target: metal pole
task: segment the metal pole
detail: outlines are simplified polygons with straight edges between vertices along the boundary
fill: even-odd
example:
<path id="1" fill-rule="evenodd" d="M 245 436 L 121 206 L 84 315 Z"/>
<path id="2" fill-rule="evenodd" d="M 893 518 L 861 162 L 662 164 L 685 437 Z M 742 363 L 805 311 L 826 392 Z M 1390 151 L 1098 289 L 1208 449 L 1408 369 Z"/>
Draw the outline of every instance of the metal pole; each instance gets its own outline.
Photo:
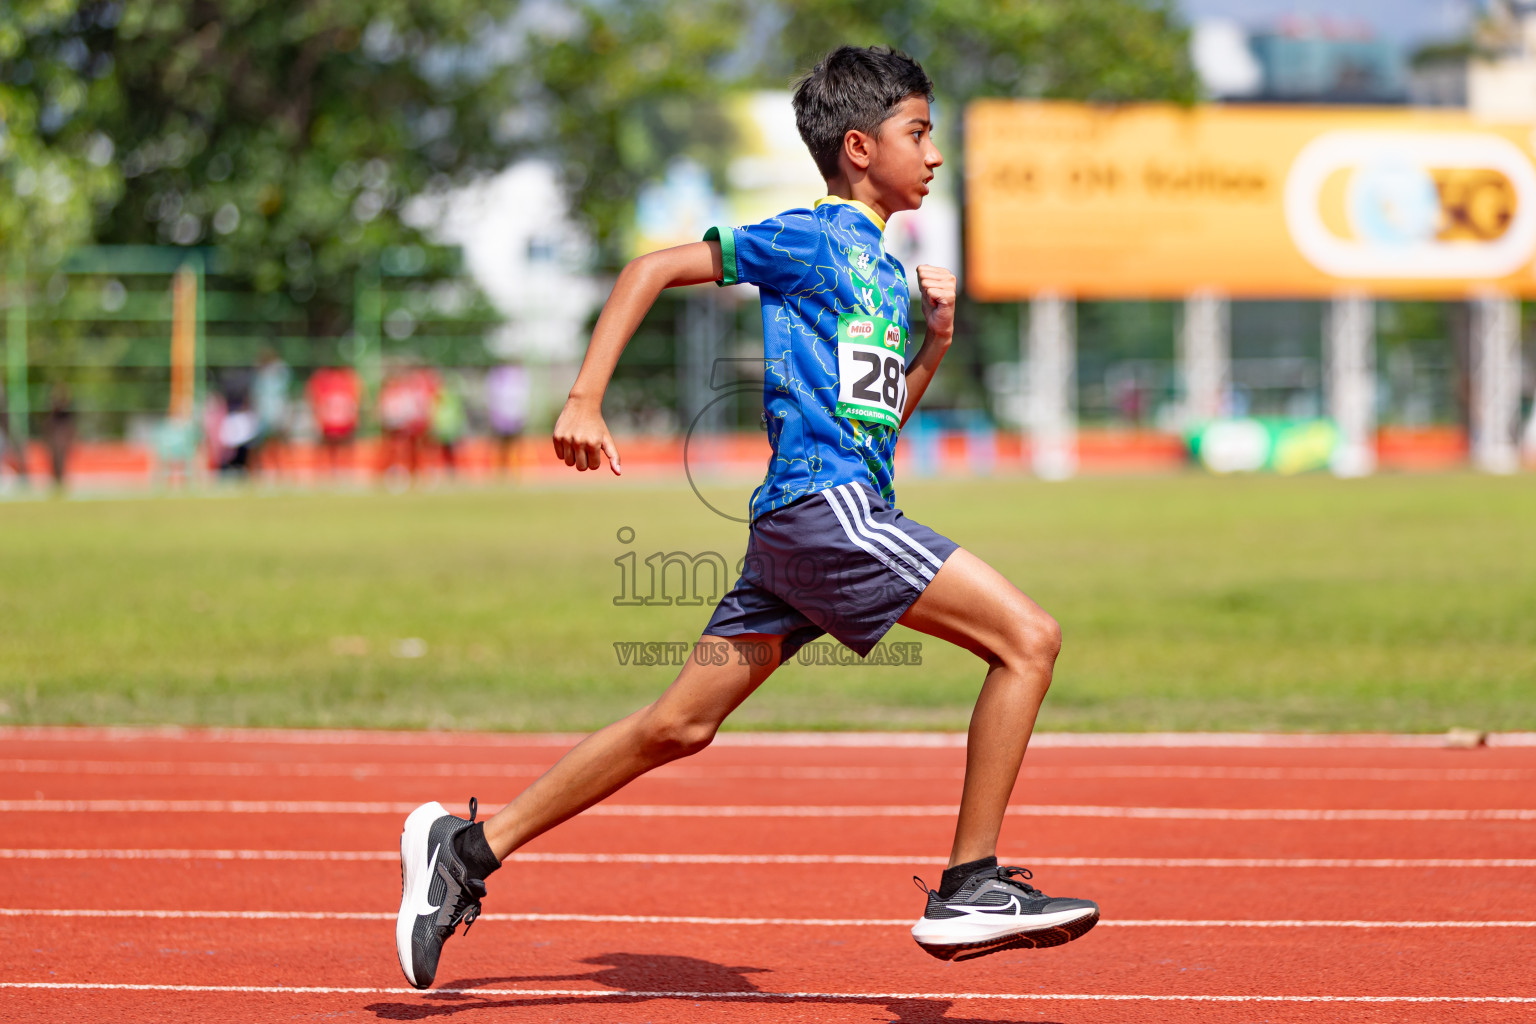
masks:
<path id="1" fill-rule="evenodd" d="M 358 269 L 355 277 L 353 366 L 362 390 L 362 409 L 372 409 L 381 384 L 381 341 L 382 297 L 380 272 L 377 263 L 370 261 Z"/>
<path id="2" fill-rule="evenodd" d="M 1527 461 L 1536 461 L 1536 402 L 1533 402 L 1531 410 L 1523 430 L 1521 444 L 1522 454 Z"/>
<path id="3" fill-rule="evenodd" d="M 12 252 L 9 262 L 7 277 L 7 315 L 6 348 L 8 422 L 7 426 L 11 441 L 24 460 L 29 430 L 28 360 L 26 274 L 24 258 L 19 252 Z"/>
<path id="4" fill-rule="evenodd" d="M 714 332 L 713 311 L 714 289 L 691 288 L 684 293 L 677 323 L 676 371 L 678 428 L 680 433 L 686 433 L 709 401 L 712 367 L 711 352 Z M 713 432 L 717 416 L 711 415 L 698 423 L 699 432 L 706 435 Z"/>
<path id="5" fill-rule="evenodd" d="M 1077 464 L 1075 390 L 1075 305 L 1072 300 L 1044 291 L 1031 298 L 1025 343 L 1028 367 L 1028 418 L 1030 431 L 1032 467 L 1037 475 L 1048 480 L 1066 479 L 1075 475 Z"/>
<path id="6" fill-rule="evenodd" d="M 727 384 L 721 362 L 721 353 L 724 336 L 723 307 L 720 288 L 706 287 L 702 298 L 704 307 L 702 379 L 701 397 L 711 407 L 706 419 L 707 428 L 713 433 L 720 433 L 725 427 L 726 413 L 733 403 L 715 402 L 717 389 Z"/>
<path id="7" fill-rule="evenodd" d="M 194 331 L 193 342 L 192 416 L 200 421 L 203 407 L 205 380 L 207 370 L 205 289 L 206 257 L 201 253 L 196 253 L 188 261 L 194 275 L 195 287 Z"/>
<path id="8" fill-rule="evenodd" d="M 174 273 L 171 280 L 172 304 L 172 317 L 170 347 L 170 397 L 168 407 L 168 417 L 194 425 L 197 420 L 197 371 L 196 312 L 197 296 L 195 272 L 188 262 L 181 265 Z"/>
<path id="9" fill-rule="evenodd" d="M 1518 301 L 1503 295 L 1490 294 L 1475 299 L 1472 305 L 1471 346 L 1472 378 L 1471 399 L 1472 457 L 1474 465 L 1485 472 L 1504 474 L 1513 472 L 1520 466 L 1516 440 L 1519 424 L 1520 380 L 1519 312 Z"/>
<path id="10" fill-rule="evenodd" d="M 1179 355 L 1184 385 L 1183 417 L 1187 426 L 1194 426 L 1230 415 L 1230 306 L 1225 298 L 1212 291 L 1199 291 L 1186 297 L 1184 320 L 1180 336 Z"/>
<path id="11" fill-rule="evenodd" d="M 1328 316 L 1325 342 L 1329 410 L 1339 432 L 1339 443 L 1331 459 L 1332 472 L 1339 477 L 1369 476 L 1376 468 L 1375 432 L 1374 303 L 1369 296 L 1357 292 L 1335 296 Z"/>

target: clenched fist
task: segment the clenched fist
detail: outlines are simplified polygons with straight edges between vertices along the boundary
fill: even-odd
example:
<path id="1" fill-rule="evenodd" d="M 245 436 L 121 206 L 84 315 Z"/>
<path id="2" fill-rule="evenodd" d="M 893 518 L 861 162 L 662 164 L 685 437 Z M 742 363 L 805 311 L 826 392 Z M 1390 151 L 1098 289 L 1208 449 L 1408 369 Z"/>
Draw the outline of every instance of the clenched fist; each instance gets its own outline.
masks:
<path id="1" fill-rule="evenodd" d="M 957 284 L 955 275 L 945 268 L 929 265 L 919 265 L 916 269 L 923 310 L 928 333 L 946 336 L 953 335 Z"/>

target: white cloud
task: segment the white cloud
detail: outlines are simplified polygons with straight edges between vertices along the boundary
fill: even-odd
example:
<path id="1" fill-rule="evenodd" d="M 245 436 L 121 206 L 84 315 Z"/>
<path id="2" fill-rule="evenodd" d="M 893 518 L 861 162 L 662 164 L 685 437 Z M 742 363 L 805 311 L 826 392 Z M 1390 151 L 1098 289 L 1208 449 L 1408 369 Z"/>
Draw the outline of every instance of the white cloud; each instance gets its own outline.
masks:
<path id="1" fill-rule="evenodd" d="M 1196 22 L 1191 33 L 1191 57 L 1196 70 L 1208 93 L 1217 97 L 1249 96 L 1258 92 L 1262 86 L 1263 74 L 1261 67 L 1248 47 L 1247 34 L 1237 22 L 1229 19 L 1211 18 Z"/>

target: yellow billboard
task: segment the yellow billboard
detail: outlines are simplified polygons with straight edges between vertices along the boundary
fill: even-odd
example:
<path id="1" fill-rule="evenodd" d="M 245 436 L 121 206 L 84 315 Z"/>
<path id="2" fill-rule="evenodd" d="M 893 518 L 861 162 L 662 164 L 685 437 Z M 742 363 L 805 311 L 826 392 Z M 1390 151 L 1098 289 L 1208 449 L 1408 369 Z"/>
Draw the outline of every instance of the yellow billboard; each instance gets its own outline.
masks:
<path id="1" fill-rule="evenodd" d="M 970 104 L 965 122 L 967 289 L 981 300 L 1017 300 L 1045 290 L 1086 297 L 1174 297 L 1205 288 L 1248 297 L 1326 296 L 1353 289 L 1384 296 L 1461 297 L 1492 289 L 1536 295 L 1536 175 L 1532 125 L 1483 123 L 1460 111 L 1143 105 L 1100 107 L 1052 102 L 985 100 Z"/>

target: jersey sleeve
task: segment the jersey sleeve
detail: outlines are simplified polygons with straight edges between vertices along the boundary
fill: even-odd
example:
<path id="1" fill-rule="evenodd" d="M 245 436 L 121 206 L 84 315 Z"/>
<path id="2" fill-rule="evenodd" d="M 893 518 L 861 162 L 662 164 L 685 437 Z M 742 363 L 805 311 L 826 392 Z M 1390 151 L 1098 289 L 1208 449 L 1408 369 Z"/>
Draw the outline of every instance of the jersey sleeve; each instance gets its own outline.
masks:
<path id="1" fill-rule="evenodd" d="M 791 211 L 752 225 L 736 227 L 711 227 L 704 235 L 704 241 L 718 241 L 721 247 L 723 272 L 718 284 L 722 286 L 745 283 L 784 293 L 796 292 L 813 270 L 822 244 L 822 232 L 818 221 L 810 211 Z"/>

